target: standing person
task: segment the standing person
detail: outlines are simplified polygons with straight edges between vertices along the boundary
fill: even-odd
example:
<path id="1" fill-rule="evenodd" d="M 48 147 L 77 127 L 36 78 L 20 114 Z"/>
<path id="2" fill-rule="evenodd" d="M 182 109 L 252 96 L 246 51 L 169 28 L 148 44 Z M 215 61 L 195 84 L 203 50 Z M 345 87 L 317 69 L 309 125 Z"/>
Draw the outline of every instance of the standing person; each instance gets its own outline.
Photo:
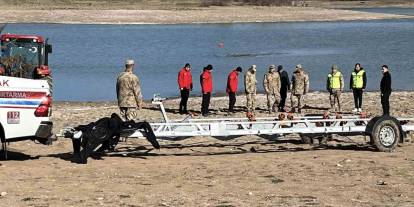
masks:
<path id="1" fill-rule="evenodd" d="M 257 89 L 256 84 L 257 86 L 256 73 L 256 65 L 252 65 L 248 70 L 245 75 L 244 84 L 245 84 L 245 88 L 247 103 L 247 112 L 250 113 L 255 113 L 256 103 L 256 93 Z"/>
<path id="2" fill-rule="evenodd" d="M 307 74 L 304 71 L 301 64 L 297 64 L 296 68 L 292 77 L 292 81 L 291 102 L 292 113 L 293 112 L 297 111 L 294 109 L 298 109 L 297 112 L 299 113 L 303 112 L 301 110 L 304 104 L 304 96 L 309 90 L 309 78 Z"/>
<path id="3" fill-rule="evenodd" d="M 234 71 L 233 69 L 228 76 L 226 92 L 228 93 L 229 97 L 229 107 L 228 112 L 230 113 L 234 113 L 234 106 L 236 102 L 236 95 L 238 87 L 238 76 L 241 71 L 242 73 L 242 69 L 241 67 L 237 67 Z"/>
<path id="4" fill-rule="evenodd" d="M 330 94 L 330 105 L 332 110 L 332 107 L 335 111 L 335 103 L 337 103 L 338 107 L 338 112 L 341 112 L 341 104 L 340 97 L 344 87 L 344 81 L 343 76 L 339 69 L 337 65 L 333 64 L 331 68 L 331 73 L 328 74 L 326 87 L 328 91 Z"/>
<path id="5" fill-rule="evenodd" d="M 275 65 L 271 65 L 269 66 L 269 70 L 264 76 L 263 85 L 267 98 L 267 102 L 268 110 L 269 114 L 273 112 L 277 112 L 276 111 L 277 106 L 278 108 L 280 96 L 279 98 L 280 90 L 280 77 L 278 72 L 276 72 L 276 67 Z"/>
<path id="6" fill-rule="evenodd" d="M 209 64 L 204 68 L 202 73 L 200 76 L 200 80 L 202 91 L 202 106 L 201 111 L 203 116 L 208 116 L 209 112 L 209 109 L 210 99 L 213 87 L 212 81 L 212 77 L 211 72 L 213 69 L 212 65 Z"/>
<path id="7" fill-rule="evenodd" d="M 143 103 L 139 77 L 133 73 L 134 65 L 134 60 L 128 59 L 126 62 L 125 67 L 126 67 L 125 71 L 120 73 L 117 79 L 116 90 L 117 93 L 118 105 L 120 109 L 121 115 L 125 120 L 132 120 L 136 119 L 137 115 L 137 111 L 142 108 Z"/>
<path id="8" fill-rule="evenodd" d="M 382 71 L 383 75 L 380 85 L 381 93 L 381 102 L 383 110 L 383 115 L 390 115 L 389 108 L 390 110 L 389 102 L 389 98 L 391 94 L 392 90 L 391 85 L 391 77 L 388 66 L 387 65 L 383 65 L 382 67 Z"/>
<path id="9" fill-rule="evenodd" d="M 181 99 L 179 107 L 179 113 L 182 114 L 186 114 L 188 113 L 187 108 L 187 104 L 190 92 L 193 88 L 192 77 L 191 70 L 190 72 L 191 67 L 189 63 L 186 63 L 184 67 L 179 71 L 178 78 L 178 83 L 180 91 L 181 97 Z"/>
<path id="10" fill-rule="evenodd" d="M 360 63 L 356 63 L 355 66 L 354 70 L 351 75 L 350 82 L 350 89 L 352 89 L 354 98 L 354 103 L 355 107 L 353 111 L 354 113 L 358 112 L 362 112 L 362 101 L 363 91 L 365 90 L 367 81 L 366 78 L 366 74 L 364 68 L 361 67 Z"/>
<path id="11" fill-rule="evenodd" d="M 285 112 L 285 104 L 287 96 L 287 93 L 290 89 L 290 82 L 289 78 L 288 73 L 284 70 L 282 65 L 279 65 L 278 68 L 278 73 L 279 71 L 281 85 L 280 86 L 280 96 L 281 98 L 280 103 L 278 107 L 279 108 L 279 112 Z"/>

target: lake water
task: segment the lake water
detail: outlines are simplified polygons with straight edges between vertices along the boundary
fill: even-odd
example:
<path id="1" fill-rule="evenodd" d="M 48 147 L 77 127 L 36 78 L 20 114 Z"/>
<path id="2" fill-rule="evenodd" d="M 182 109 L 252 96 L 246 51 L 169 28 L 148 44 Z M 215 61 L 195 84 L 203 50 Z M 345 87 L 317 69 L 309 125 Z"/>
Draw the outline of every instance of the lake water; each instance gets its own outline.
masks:
<path id="1" fill-rule="evenodd" d="M 125 58 L 133 58 L 136 62 L 136 71 L 142 82 L 143 94 L 146 99 L 151 98 L 153 93 L 159 93 L 165 97 L 178 96 L 177 75 L 180 68 L 187 62 L 191 63 L 194 82 L 193 95 L 200 94 L 199 75 L 204 65 L 210 64 L 214 66 L 213 75 L 214 93 L 224 93 L 228 71 L 240 65 L 245 69 L 255 63 L 258 67 L 258 86 L 261 91 L 263 74 L 270 64 L 282 64 L 290 74 L 296 64 L 302 64 L 310 76 L 312 90 L 325 90 L 326 76 L 332 64 L 338 64 L 345 76 L 346 88 L 349 88 L 350 73 L 355 63 L 360 62 L 367 72 L 369 90 L 378 90 L 381 76 L 380 66 L 387 63 L 392 71 L 394 89 L 409 90 L 414 89 L 414 20 L 381 20 L 374 21 L 323 22 L 289 23 L 208 24 L 178 25 L 74 25 L 52 24 L 9 24 L 3 32 L 37 34 L 49 37 L 49 42 L 53 44 L 53 53 L 50 58 L 50 64 L 53 70 L 55 90 L 54 96 L 55 100 L 87 101 L 115 100 L 115 82 L 118 73 L 123 70 Z M 241 80 L 239 86 L 243 92 L 243 85 Z M 224 47 L 218 47 L 221 42 Z"/>

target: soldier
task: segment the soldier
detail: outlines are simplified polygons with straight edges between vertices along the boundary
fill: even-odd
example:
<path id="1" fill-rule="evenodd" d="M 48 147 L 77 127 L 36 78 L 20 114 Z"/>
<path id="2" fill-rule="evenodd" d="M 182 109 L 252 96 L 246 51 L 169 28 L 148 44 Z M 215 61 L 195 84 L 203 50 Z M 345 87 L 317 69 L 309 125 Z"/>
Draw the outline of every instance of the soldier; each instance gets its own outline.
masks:
<path id="1" fill-rule="evenodd" d="M 248 70 L 245 75 L 245 81 L 244 79 L 245 88 L 247 103 L 247 112 L 250 113 L 255 113 L 256 101 L 256 93 L 257 89 L 256 84 L 257 86 L 256 73 L 256 65 L 252 65 Z"/>
<path id="2" fill-rule="evenodd" d="M 308 75 L 304 73 L 304 71 L 302 67 L 302 65 L 298 64 L 294 73 L 292 77 L 292 81 L 291 102 L 292 112 L 295 112 L 295 108 L 299 109 L 298 110 L 298 113 L 300 113 L 304 103 L 303 96 L 308 92 L 309 88 L 309 79 Z"/>
<path id="3" fill-rule="evenodd" d="M 330 105 L 332 110 L 332 107 L 335 111 L 335 104 L 337 101 L 338 108 L 338 112 L 341 112 L 341 108 L 340 97 L 344 87 L 344 81 L 342 73 L 340 72 L 338 67 L 334 64 L 331 68 L 331 73 L 328 74 L 326 86 L 327 89 L 330 94 Z"/>
<path id="4" fill-rule="evenodd" d="M 272 112 L 276 112 L 276 108 L 277 108 L 279 104 L 280 82 L 280 77 L 278 72 L 276 72 L 276 66 L 274 65 L 270 65 L 269 70 L 264 76 L 263 85 L 267 98 L 267 103 L 269 115 Z"/>
<path id="5" fill-rule="evenodd" d="M 143 103 L 139 78 L 133 73 L 134 65 L 134 60 L 128 59 L 126 62 L 125 67 L 126 67 L 125 71 L 120 73 L 117 79 L 116 89 L 118 102 L 119 107 L 121 112 L 121 116 L 127 121 L 130 120 L 134 120 L 137 116 L 137 111 L 142 108 Z"/>

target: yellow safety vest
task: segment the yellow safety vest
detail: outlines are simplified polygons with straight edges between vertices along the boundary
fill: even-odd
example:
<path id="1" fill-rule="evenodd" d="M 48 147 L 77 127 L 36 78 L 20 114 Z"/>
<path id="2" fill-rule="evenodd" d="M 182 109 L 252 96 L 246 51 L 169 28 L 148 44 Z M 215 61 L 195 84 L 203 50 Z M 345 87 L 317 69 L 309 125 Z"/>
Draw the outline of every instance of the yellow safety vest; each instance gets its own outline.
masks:
<path id="1" fill-rule="evenodd" d="M 352 88 L 359 89 L 363 88 L 363 76 L 365 72 L 364 70 L 360 70 L 357 74 L 354 70 L 354 72 L 352 72 L 353 83 Z"/>
<path id="2" fill-rule="evenodd" d="M 330 83 L 329 87 L 331 88 L 329 89 L 340 89 L 341 87 L 341 79 L 342 75 L 340 71 L 337 71 L 334 75 L 330 74 L 328 76 Z"/>

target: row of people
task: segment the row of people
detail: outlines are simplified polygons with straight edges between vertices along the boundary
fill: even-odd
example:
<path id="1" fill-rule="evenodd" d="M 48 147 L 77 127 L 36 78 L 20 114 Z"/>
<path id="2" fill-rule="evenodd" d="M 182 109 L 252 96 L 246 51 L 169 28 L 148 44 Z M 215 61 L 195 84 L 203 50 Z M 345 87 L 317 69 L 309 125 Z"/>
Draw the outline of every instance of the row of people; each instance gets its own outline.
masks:
<path id="1" fill-rule="evenodd" d="M 337 65 L 332 65 L 331 71 L 328 75 L 327 79 L 326 88 L 330 94 L 330 103 L 331 107 L 337 111 L 341 112 L 341 94 L 344 90 L 344 81 L 343 76 Z M 363 67 L 362 68 L 360 63 L 356 63 L 354 69 L 351 74 L 349 86 L 353 93 L 354 100 L 354 104 L 355 108 L 353 110 L 354 113 L 362 113 L 362 105 L 363 93 L 366 87 L 367 82 L 366 73 Z M 383 77 L 380 83 L 381 98 L 381 102 L 383 110 L 383 115 L 389 115 L 389 98 L 391 94 L 392 90 L 391 85 L 391 76 L 387 65 L 383 65 L 381 68 L 383 75 Z"/>
<path id="2" fill-rule="evenodd" d="M 265 74 L 263 80 L 263 87 L 265 91 L 267 99 L 267 105 L 269 113 L 278 111 L 282 112 L 285 111 L 285 104 L 288 92 L 291 91 L 291 106 L 292 112 L 301 112 L 304 102 L 303 97 L 309 90 L 309 77 L 301 65 L 297 64 L 290 81 L 288 74 L 280 64 L 277 68 L 275 65 L 270 65 L 268 70 Z M 126 120 L 135 119 L 137 115 L 137 110 L 142 107 L 142 97 L 139 79 L 133 72 L 134 64 L 134 60 L 127 60 L 125 65 L 126 69 L 118 76 L 116 88 L 118 103 L 122 115 Z M 341 111 L 341 100 L 340 96 L 344 89 L 344 81 L 343 76 L 337 65 L 332 65 L 331 70 L 327 77 L 327 81 L 326 85 L 330 95 L 331 108 L 338 107 L 337 111 Z M 367 80 L 365 71 L 358 62 L 351 74 L 350 83 L 350 88 L 353 91 L 355 107 L 354 112 L 362 111 L 362 95 L 365 89 Z M 187 104 L 190 92 L 193 88 L 193 80 L 191 70 L 191 66 L 188 62 L 178 73 L 178 84 L 181 96 L 181 100 L 179 106 L 179 113 L 184 114 L 188 113 L 187 108 Z M 247 111 L 253 114 L 255 113 L 256 105 L 257 82 L 256 75 L 257 69 L 256 65 L 251 65 L 244 76 L 244 84 L 247 102 Z M 207 65 L 203 70 L 200 76 L 200 80 L 202 95 L 201 114 L 206 117 L 209 113 L 210 96 L 213 90 L 213 84 L 212 75 L 213 65 Z M 227 79 L 227 84 L 226 91 L 229 97 L 229 105 L 228 109 L 229 113 L 234 112 L 234 106 L 236 102 L 236 95 L 238 91 L 238 75 L 244 71 L 241 67 L 237 67 L 230 72 Z M 388 71 L 388 66 L 382 65 L 383 75 L 381 82 L 381 101 L 385 115 L 389 114 L 389 97 L 391 93 L 391 77 Z"/>
<path id="3" fill-rule="evenodd" d="M 270 65 L 267 73 L 265 73 L 263 80 L 263 86 L 267 99 L 267 105 L 269 113 L 278 111 L 285 112 L 285 104 L 288 91 L 291 91 L 291 106 L 292 112 L 301 112 L 304 102 L 303 97 L 309 90 L 309 77 L 301 65 L 297 64 L 290 83 L 288 74 L 280 64 L 277 68 L 276 72 L 276 65 Z M 331 72 L 327 75 L 326 88 L 330 95 L 330 104 L 331 108 L 338 112 L 342 112 L 341 105 L 341 95 L 344 90 L 344 78 L 338 66 L 334 64 L 331 68 Z M 354 101 L 354 113 L 358 113 L 362 112 L 362 103 L 363 93 L 366 87 L 367 81 L 366 74 L 360 63 L 356 63 L 350 77 L 350 82 L 349 86 L 353 93 Z M 257 79 L 256 78 L 256 65 L 252 65 L 245 74 L 244 83 L 247 102 L 247 111 L 254 113 L 256 106 Z M 191 67 L 188 62 L 180 71 L 178 77 L 178 82 L 182 97 L 179 110 L 180 113 L 187 113 L 187 102 L 190 90 L 192 90 L 192 84 Z M 212 90 L 212 78 L 211 74 L 212 66 L 208 65 L 203 71 L 200 78 L 202 89 L 203 98 L 202 105 L 202 115 L 208 114 L 208 107 Z M 229 106 L 228 111 L 232 114 L 236 100 L 236 94 L 238 90 L 238 76 L 242 71 L 242 67 L 238 67 L 232 70 L 228 76 L 226 91 L 229 97 Z M 388 65 L 383 65 L 382 67 L 384 78 L 381 83 L 381 101 L 384 110 L 384 114 L 389 114 L 389 97 L 391 93 L 391 77 L 388 71 Z"/>

